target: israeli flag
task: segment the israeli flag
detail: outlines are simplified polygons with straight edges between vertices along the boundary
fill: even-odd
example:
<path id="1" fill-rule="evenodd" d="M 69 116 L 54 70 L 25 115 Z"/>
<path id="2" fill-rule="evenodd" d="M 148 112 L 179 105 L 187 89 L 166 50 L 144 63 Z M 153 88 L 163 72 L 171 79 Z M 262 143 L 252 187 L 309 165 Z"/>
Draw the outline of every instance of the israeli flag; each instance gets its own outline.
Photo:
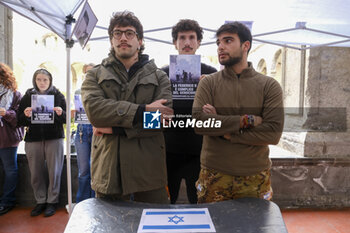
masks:
<path id="1" fill-rule="evenodd" d="M 209 213 L 208 208 L 193 208 L 191 209 L 144 209 L 141 218 L 138 230 L 138 233 L 149 232 L 209 232 L 216 232 L 216 231 Z"/>

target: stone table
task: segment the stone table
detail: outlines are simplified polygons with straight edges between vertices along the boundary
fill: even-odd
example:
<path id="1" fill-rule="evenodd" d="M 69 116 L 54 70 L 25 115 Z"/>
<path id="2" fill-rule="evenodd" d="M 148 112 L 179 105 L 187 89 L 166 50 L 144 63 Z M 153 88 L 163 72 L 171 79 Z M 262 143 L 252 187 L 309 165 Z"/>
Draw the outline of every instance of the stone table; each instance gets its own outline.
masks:
<path id="1" fill-rule="evenodd" d="M 287 233 L 286 229 L 279 207 L 273 202 L 255 198 L 245 198 L 221 202 L 195 205 L 193 204 L 171 205 L 128 202 L 112 202 L 101 199 L 92 198 L 81 202 L 75 206 L 64 233 L 92 232 L 96 233 L 103 232 L 132 233 L 137 232 L 143 209 L 170 209 L 199 208 L 208 208 L 211 217 L 217 233 L 232 233 L 236 232 L 247 233 L 257 233 L 261 232 L 266 233 Z"/>

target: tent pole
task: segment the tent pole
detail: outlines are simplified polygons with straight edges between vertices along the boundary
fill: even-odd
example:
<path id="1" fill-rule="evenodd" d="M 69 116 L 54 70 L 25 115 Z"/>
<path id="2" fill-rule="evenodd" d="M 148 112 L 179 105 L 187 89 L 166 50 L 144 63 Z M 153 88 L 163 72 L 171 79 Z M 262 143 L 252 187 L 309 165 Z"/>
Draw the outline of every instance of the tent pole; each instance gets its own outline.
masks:
<path id="1" fill-rule="evenodd" d="M 71 127 L 71 120 L 70 101 L 71 103 L 70 92 L 71 85 L 70 80 L 70 74 L 71 70 L 70 65 L 70 54 L 71 48 L 67 46 L 66 48 L 67 64 L 67 84 L 66 89 L 67 97 L 66 95 L 67 103 L 67 107 L 66 114 L 67 118 L 66 125 L 66 157 L 67 177 L 67 181 L 68 201 L 68 208 L 69 216 L 71 215 L 72 209 L 72 194 L 71 173 L 71 142 L 71 133 L 70 135 Z"/>
<path id="2" fill-rule="evenodd" d="M 71 72 L 71 49 L 75 43 L 71 38 L 71 31 L 72 23 L 76 20 L 70 15 L 66 17 L 66 42 L 65 40 L 66 46 L 66 63 L 67 61 L 66 68 L 67 71 L 66 76 L 67 80 L 66 81 L 66 98 L 67 102 L 66 115 L 66 156 L 67 178 L 67 182 L 68 202 L 68 212 L 70 218 L 72 211 L 72 195 L 71 162 L 71 107 L 71 80 L 70 76 Z"/>

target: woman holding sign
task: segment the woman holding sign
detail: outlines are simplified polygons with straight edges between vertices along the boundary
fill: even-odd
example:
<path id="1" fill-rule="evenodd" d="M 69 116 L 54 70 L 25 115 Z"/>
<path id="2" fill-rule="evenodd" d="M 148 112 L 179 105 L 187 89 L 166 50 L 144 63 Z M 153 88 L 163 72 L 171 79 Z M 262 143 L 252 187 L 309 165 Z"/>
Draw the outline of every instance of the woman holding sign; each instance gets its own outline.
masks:
<path id="1" fill-rule="evenodd" d="M 52 77 L 51 73 L 44 69 L 38 69 L 33 76 L 33 88 L 28 89 L 22 99 L 18 111 L 18 124 L 27 127 L 26 134 L 24 139 L 25 143 L 25 150 L 31 175 L 31 183 L 37 204 L 31 212 L 31 216 L 37 216 L 44 212 L 44 216 L 48 217 L 55 214 L 56 206 L 59 201 L 60 184 L 64 158 L 63 155 L 64 141 L 64 133 L 63 126 L 66 122 L 66 102 L 62 93 L 52 85 Z"/>

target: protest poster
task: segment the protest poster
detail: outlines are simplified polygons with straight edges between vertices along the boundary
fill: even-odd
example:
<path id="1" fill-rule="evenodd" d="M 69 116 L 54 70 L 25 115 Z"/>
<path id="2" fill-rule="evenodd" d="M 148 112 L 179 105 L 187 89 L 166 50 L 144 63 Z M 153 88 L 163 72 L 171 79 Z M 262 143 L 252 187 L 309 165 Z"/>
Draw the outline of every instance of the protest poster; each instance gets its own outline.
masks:
<path id="1" fill-rule="evenodd" d="M 34 124 L 53 124 L 54 122 L 54 95 L 32 95 L 31 98 L 31 104 L 32 110 L 31 123 Z"/>
<path id="2" fill-rule="evenodd" d="M 200 59 L 201 61 L 200 55 L 170 55 L 169 76 L 171 83 L 173 99 L 194 99 L 195 94 L 199 81 L 201 74 L 201 66 Z"/>
<path id="3" fill-rule="evenodd" d="M 81 95 L 76 94 L 75 96 L 74 94 L 74 98 L 75 112 L 75 123 L 86 124 L 90 124 L 89 120 L 88 119 L 84 109 L 83 106 L 81 99 Z"/>

